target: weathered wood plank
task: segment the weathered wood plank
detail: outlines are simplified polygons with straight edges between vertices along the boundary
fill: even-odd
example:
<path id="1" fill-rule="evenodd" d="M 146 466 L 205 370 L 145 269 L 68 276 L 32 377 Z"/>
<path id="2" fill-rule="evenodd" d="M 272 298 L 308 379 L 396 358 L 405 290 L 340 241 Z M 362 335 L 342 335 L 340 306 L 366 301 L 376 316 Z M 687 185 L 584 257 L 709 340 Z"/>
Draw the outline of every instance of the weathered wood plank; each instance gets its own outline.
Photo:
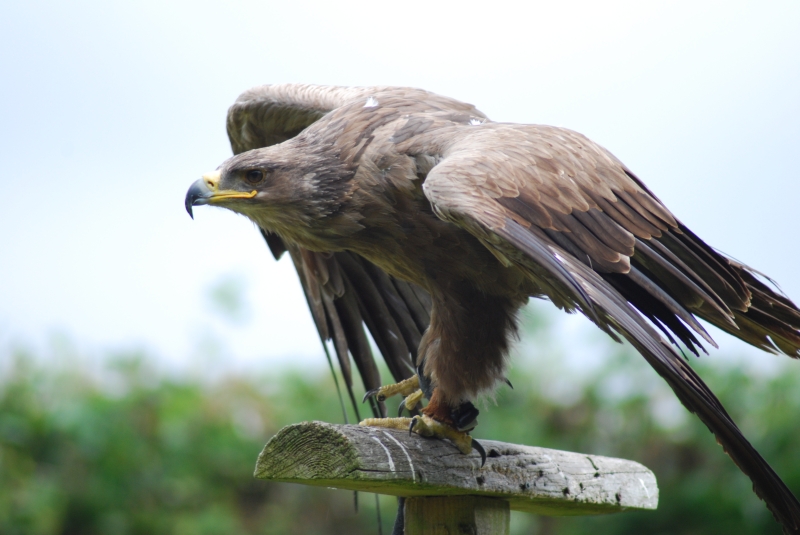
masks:
<path id="1" fill-rule="evenodd" d="M 404 432 L 350 425 L 334 425 L 321 422 L 307 422 L 286 427 L 268 442 L 258 459 L 254 476 L 262 479 L 410 497 L 470 495 L 498 498 L 509 501 L 511 509 L 545 515 L 583 515 L 619 512 L 628 509 L 656 509 L 658 501 L 658 490 L 654 474 L 641 464 L 627 460 L 481 440 L 489 456 L 483 469 L 478 454 L 463 455 L 449 442 L 424 438 Z"/>

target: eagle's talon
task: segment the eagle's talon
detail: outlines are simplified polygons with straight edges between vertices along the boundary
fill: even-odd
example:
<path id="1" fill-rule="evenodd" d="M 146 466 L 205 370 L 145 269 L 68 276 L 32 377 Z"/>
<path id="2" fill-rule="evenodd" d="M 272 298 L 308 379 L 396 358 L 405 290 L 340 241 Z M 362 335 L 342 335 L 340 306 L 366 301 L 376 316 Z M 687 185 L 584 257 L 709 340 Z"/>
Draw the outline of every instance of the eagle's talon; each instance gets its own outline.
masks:
<path id="1" fill-rule="evenodd" d="M 411 418 L 369 418 L 362 421 L 358 425 L 402 430 L 406 430 L 410 433 L 415 433 L 423 437 L 430 438 L 446 439 L 453 443 L 462 454 L 469 455 L 473 448 L 481 454 L 482 466 L 485 462 L 486 454 L 483 447 L 475 442 L 469 434 L 458 430 L 449 424 L 438 421 L 426 415 L 422 415 Z"/>
<path id="2" fill-rule="evenodd" d="M 423 391 L 420 389 L 418 389 L 412 393 L 408 395 L 403 399 L 399 405 L 398 410 L 398 416 L 402 414 L 404 408 L 410 412 L 414 410 L 420 402 L 424 395 Z"/>
<path id="3" fill-rule="evenodd" d="M 370 397 L 375 396 L 379 392 L 381 387 L 367 391 L 362 398 L 362 403 L 366 402 Z M 382 401 L 384 400 L 378 399 L 378 401 Z"/>
<path id="4" fill-rule="evenodd" d="M 486 462 L 487 454 L 485 450 L 482 445 L 478 441 L 473 438 L 471 443 L 471 447 L 479 453 L 481 457 L 481 468 L 483 468 Z"/>
<path id="5" fill-rule="evenodd" d="M 362 404 L 369 398 L 374 396 L 380 403 L 386 400 L 386 399 L 395 395 L 410 396 L 419 390 L 419 378 L 414 374 L 413 376 L 398 383 L 394 384 L 385 385 L 375 389 L 370 390 L 366 392 L 362 400 Z"/>

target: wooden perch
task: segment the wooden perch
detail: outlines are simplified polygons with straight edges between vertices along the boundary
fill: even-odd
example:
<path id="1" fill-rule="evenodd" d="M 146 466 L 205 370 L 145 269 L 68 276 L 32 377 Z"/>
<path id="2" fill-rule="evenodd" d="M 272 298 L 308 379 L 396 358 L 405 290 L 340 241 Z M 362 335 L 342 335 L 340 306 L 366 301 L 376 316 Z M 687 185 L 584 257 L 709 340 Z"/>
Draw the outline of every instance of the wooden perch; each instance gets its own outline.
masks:
<path id="1" fill-rule="evenodd" d="M 479 454 L 463 455 L 450 442 L 424 438 L 404 432 L 351 425 L 335 425 L 319 422 L 307 422 L 285 427 L 266 444 L 257 461 L 255 477 L 268 480 L 363 491 L 406 497 L 465 497 L 458 501 L 407 500 L 406 505 L 406 533 L 429 533 L 422 529 L 413 529 L 414 522 L 430 525 L 431 520 L 420 521 L 426 508 L 430 511 L 427 518 L 445 513 L 454 518 L 456 512 L 447 510 L 447 504 L 470 502 L 468 506 L 455 509 L 473 511 L 484 520 L 475 520 L 492 526 L 475 533 L 507 533 L 508 509 L 552 516 L 604 514 L 633 509 L 656 509 L 658 500 L 658 490 L 654 474 L 641 464 L 627 460 L 481 440 L 488 456 L 485 466 L 481 468 Z M 504 513 L 506 528 L 501 526 Z"/>

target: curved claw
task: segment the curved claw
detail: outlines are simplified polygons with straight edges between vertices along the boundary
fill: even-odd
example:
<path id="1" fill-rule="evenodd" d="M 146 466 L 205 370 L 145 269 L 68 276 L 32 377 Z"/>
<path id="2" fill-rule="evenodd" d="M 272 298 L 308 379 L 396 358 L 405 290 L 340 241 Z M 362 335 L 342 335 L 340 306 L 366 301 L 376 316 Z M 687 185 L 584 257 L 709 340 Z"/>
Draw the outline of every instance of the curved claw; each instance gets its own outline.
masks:
<path id="1" fill-rule="evenodd" d="M 510 388 L 513 390 L 514 388 L 512 384 L 508 378 L 504 377 L 503 380 L 509 387 Z"/>
<path id="2" fill-rule="evenodd" d="M 405 400 L 404 400 L 399 404 L 398 411 L 398 417 L 402 416 L 403 412 L 406 407 L 405 402 Z"/>
<path id="3" fill-rule="evenodd" d="M 368 398 L 374 396 L 379 392 L 380 388 L 380 387 L 368 391 L 365 393 L 362 399 L 362 403 L 366 402 Z M 378 399 L 378 401 L 382 401 L 384 400 Z"/>
<path id="4" fill-rule="evenodd" d="M 409 424 L 408 430 L 410 436 L 413 432 L 413 430 L 418 420 L 418 418 L 412 418 Z"/>
<path id="5" fill-rule="evenodd" d="M 481 458 L 481 469 L 484 466 L 487 458 L 487 454 L 484 448 L 478 441 L 473 438 L 471 444 L 472 448 L 480 454 Z"/>

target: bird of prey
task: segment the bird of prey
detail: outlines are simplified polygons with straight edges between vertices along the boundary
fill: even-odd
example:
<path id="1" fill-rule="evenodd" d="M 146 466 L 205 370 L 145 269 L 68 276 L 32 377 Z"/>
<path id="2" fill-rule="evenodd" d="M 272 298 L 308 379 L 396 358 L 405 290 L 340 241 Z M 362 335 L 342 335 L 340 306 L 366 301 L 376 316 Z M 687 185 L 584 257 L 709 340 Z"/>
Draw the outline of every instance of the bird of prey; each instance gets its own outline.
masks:
<path id="1" fill-rule="evenodd" d="M 383 398 L 396 393 L 408 396 L 402 405 L 412 410 L 424 394 L 428 405 L 412 418 L 367 419 L 367 424 L 410 428 L 421 434 L 449 438 L 466 454 L 474 444 L 467 433 L 474 426 L 477 411 L 469 401 L 503 381 L 509 344 L 516 331 L 516 312 L 532 297 L 547 299 L 564 311 L 582 313 L 613 339 L 629 341 L 674 391 L 682 403 L 705 423 L 788 533 L 800 533 L 800 502 L 744 436 L 715 396 L 681 356 L 679 346 L 695 353 L 715 343 L 696 318 L 700 318 L 767 352 L 800 357 L 800 312 L 794 303 L 765 284 L 752 269 L 715 251 L 678 220 L 634 173 L 608 151 L 574 131 L 548 126 L 495 123 L 470 104 L 416 89 L 391 87 L 351 88 L 289 84 L 257 87 L 242 94 L 228 112 L 227 129 L 235 155 L 191 185 L 184 204 L 191 215 L 193 206 L 210 203 L 244 215 L 257 224 L 276 259 L 288 250 L 296 267 L 322 340 L 332 340 L 350 397 L 354 401 L 349 352 L 361 376 L 375 415 L 384 415 Z M 363 325 L 370 332 L 398 384 L 382 388 Z"/>

